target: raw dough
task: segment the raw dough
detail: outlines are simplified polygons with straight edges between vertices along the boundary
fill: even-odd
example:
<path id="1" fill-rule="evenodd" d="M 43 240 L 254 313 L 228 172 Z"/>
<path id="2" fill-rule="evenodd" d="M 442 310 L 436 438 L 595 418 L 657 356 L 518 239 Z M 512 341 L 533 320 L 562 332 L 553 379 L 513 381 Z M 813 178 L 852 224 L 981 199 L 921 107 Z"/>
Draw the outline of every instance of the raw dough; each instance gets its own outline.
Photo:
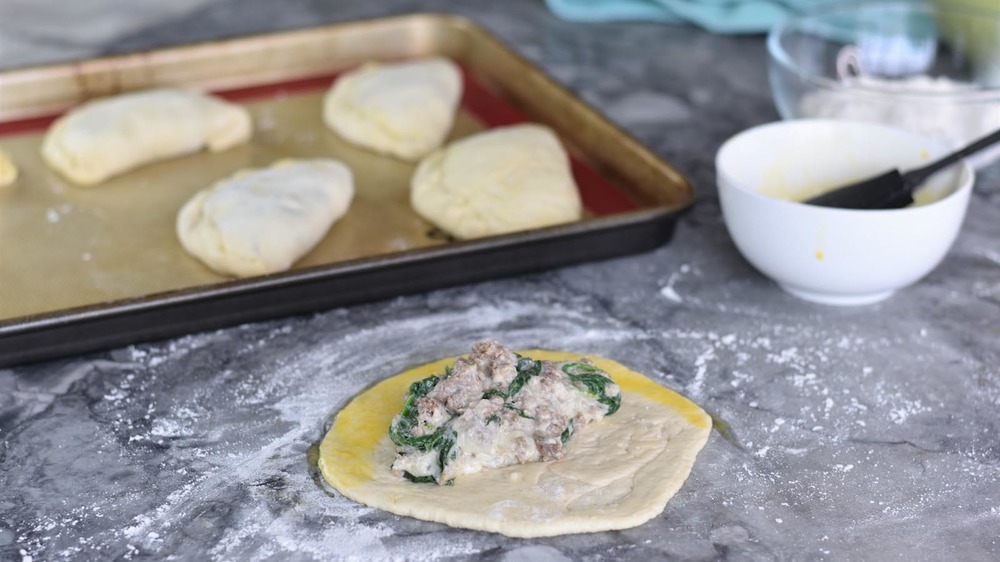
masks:
<path id="1" fill-rule="evenodd" d="M 18 176 L 19 170 L 11 157 L 5 150 L 0 150 L 0 187 L 5 187 L 14 183 Z"/>
<path id="2" fill-rule="evenodd" d="M 316 245 L 325 235 L 332 224 L 346 212 L 354 193 L 352 174 L 346 166 L 334 160 L 283 160 L 268 168 L 238 173 L 198 193 L 185 204 L 177 216 L 176 229 L 181 243 L 186 250 L 217 272 L 225 275 L 248 276 L 284 271 Z"/>
<path id="3" fill-rule="evenodd" d="M 96 184 L 136 167 L 156 161 L 198 151 L 206 147 L 212 152 L 224 150 L 247 141 L 252 133 L 251 119 L 245 108 L 208 95 L 176 89 L 159 89 L 127 94 L 91 101 L 76 108 L 58 119 L 47 132 L 42 145 L 42 153 L 48 164 L 74 182 L 86 185 Z"/>
<path id="4" fill-rule="evenodd" d="M 391 64 L 370 63 L 340 76 L 325 96 L 323 114 L 326 125 L 353 144 L 409 160 L 418 160 L 441 145 L 451 128 L 462 91 L 461 73 L 455 64 L 443 57 Z"/>
<path id="5" fill-rule="evenodd" d="M 694 403 L 612 360 L 590 357 L 597 366 L 611 374 L 624 393 L 620 411 L 578 432 L 568 445 L 565 457 L 559 461 L 510 466 L 461 477 L 451 486 L 412 483 L 390 473 L 396 449 L 386 434 L 391 420 L 401 408 L 405 392 L 411 383 L 444 370 L 455 358 L 429 363 L 381 382 L 352 400 L 340 413 L 321 444 L 319 466 L 326 480 L 346 497 L 383 510 L 458 527 L 496 532 L 515 537 L 535 537 L 636 527 L 661 513 L 667 502 L 682 485 L 711 430 L 711 418 Z M 533 350 L 519 353 L 540 360 L 563 361 L 579 358 L 578 354 Z"/>
<path id="6" fill-rule="evenodd" d="M 432 154 L 421 161 L 411 180 L 411 204 L 420 215 L 459 239 L 471 239 L 576 221 L 582 217 L 582 203 L 571 173 L 568 156 L 553 132 L 546 127 L 530 124 L 495 129 L 459 140 Z"/>

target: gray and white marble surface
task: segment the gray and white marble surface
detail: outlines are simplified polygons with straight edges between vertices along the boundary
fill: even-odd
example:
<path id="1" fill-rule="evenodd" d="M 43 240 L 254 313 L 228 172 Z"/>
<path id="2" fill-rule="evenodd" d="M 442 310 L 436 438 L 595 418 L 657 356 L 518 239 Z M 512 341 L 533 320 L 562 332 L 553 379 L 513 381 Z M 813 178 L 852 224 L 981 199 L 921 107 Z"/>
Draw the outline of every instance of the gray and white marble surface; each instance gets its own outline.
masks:
<path id="1" fill-rule="evenodd" d="M 763 38 L 716 36 L 688 27 L 642 24 L 575 25 L 556 20 L 539 1 L 487 1 L 186 0 L 177 2 L 109 0 L 0 0 L 0 66 L 12 67 L 380 15 L 424 10 L 459 12 L 487 27 L 688 174 L 698 188 L 698 207 L 684 218 L 671 245 L 642 255 L 257 324 L 0 371 L 0 560 L 383 560 L 972 560 L 1000 560 L 1000 168 L 982 171 L 963 231 L 945 262 L 924 280 L 879 306 L 840 310 L 804 303 L 781 292 L 742 260 L 725 232 L 714 189 L 713 154 L 724 139 L 747 127 L 777 118 L 767 87 Z M 308 460 L 329 416 L 366 385 L 416 363 L 463 351 L 479 338 L 496 338 L 511 345 L 577 350 L 617 358 L 686 394 L 733 427 L 733 442 L 714 432 L 682 490 L 654 521 L 626 531 L 526 540 L 450 528 L 361 507 L 324 487 Z"/>

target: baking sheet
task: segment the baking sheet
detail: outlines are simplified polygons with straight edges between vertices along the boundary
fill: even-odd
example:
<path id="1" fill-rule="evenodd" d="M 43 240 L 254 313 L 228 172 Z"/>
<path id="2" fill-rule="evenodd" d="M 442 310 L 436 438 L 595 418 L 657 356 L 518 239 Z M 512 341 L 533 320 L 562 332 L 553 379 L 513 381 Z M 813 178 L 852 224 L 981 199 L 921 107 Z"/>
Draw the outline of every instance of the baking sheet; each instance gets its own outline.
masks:
<path id="1" fill-rule="evenodd" d="M 651 248 L 669 240 L 674 218 L 692 202 L 692 190 L 683 177 L 475 25 L 451 16 L 415 15 L 240 39 L 59 66 L 0 73 L 0 146 L 12 153 L 23 173 L 17 184 L 0 194 L 0 365 L 223 325 L 602 258 Z M 368 60 L 397 60 L 431 55 L 450 56 L 463 67 L 465 91 L 451 140 L 487 128 L 527 121 L 541 122 L 555 129 L 572 155 L 572 168 L 588 213 L 577 223 L 472 241 L 453 241 L 414 213 L 408 203 L 408 184 L 414 165 L 352 146 L 326 128 L 321 119 L 321 97 L 337 73 Z M 175 213 L 192 194 L 240 169 L 265 166 L 286 157 L 331 157 L 344 161 L 356 175 L 357 195 L 348 213 L 292 271 L 241 280 L 221 277 L 184 252 L 174 236 Z M 249 107 L 256 127 L 252 142 L 218 154 L 200 153 L 142 167 L 97 186 L 75 186 L 43 163 L 37 148 L 54 112 L 99 95 L 160 86 L 165 83 L 212 91 Z"/>
<path id="2" fill-rule="evenodd" d="M 0 262 L 0 283 L 5 298 L 0 299 L 0 320 L 225 281 L 185 252 L 177 240 L 173 223 L 179 209 L 195 192 L 241 169 L 264 167 L 282 158 L 333 158 L 344 162 L 354 173 L 357 193 L 348 213 L 336 223 L 320 244 L 294 265 L 300 268 L 442 244 L 447 240 L 409 209 L 408 182 L 414 165 L 355 148 L 324 127 L 321 117 L 321 92 L 246 103 L 256 127 L 253 142 L 221 153 L 204 152 L 154 164 L 96 186 L 82 187 L 70 183 L 45 166 L 39 153 L 41 133 L 0 138 L 0 148 L 7 149 L 22 168 L 20 183 L 0 200 Z M 467 111 L 460 112 L 451 136 L 461 137 L 484 128 Z"/>

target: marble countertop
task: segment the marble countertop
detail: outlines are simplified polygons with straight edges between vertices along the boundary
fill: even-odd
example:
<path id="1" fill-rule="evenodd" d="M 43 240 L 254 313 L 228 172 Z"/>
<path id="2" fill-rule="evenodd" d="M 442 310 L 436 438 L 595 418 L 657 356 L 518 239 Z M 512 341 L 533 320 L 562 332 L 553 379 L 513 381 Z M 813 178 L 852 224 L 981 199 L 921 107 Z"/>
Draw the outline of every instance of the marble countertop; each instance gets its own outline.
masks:
<path id="1" fill-rule="evenodd" d="M 777 118 L 767 87 L 763 38 L 716 36 L 688 27 L 645 24 L 574 25 L 556 20 L 539 1 L 394 1 L 357 3 L 328 0 L 190 0 L 162 3 L 0 0 L 0 66 L 11 67 L 418 10 L 459 12 L 480 22 L 686 173 L 696 185 L 700 203 L 681 222 L 672 244 L 642 255 L 256 324 L 0 371 L 0 560 L 184 559 L 189 560 L 438 559 L 527 560 L 997 560 L 1000 552 L 1000 166 L 982 171 L 962 234 L 941 266 L 919 283 L 880 305 L 844 310 L 809 304 L 787 296 L 743 261 L 725 232 L 714 187 L 713 157 L 722 140 L 745 128 Z M 329 416 L 366 385 L 414 364 L 461 352 L 483 337 L 514 345 L 576 350 L 617 358 L 689 396 L 733 428 L 732 442 L 714 432 L 683 488 L 655 520 L 631 530 L 523 541 L 414 520 L 359 506 L 324 487 L 308 460 Z"/>

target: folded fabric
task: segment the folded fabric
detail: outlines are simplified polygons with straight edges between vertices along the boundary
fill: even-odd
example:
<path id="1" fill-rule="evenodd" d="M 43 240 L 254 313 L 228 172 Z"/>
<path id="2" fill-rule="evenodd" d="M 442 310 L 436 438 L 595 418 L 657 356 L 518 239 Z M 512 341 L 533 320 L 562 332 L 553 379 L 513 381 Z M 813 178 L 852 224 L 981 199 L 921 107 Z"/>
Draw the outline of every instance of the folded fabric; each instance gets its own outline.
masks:
<path id="1" fill-rule="evenodd" d="M 695 24 L 715 33 L 765 33 L 776 23 L 789 15 L 839 0 L 545 0 L 552 13 L 564 19 L 584 22 L 623 21 L 685 22 Z"/>

